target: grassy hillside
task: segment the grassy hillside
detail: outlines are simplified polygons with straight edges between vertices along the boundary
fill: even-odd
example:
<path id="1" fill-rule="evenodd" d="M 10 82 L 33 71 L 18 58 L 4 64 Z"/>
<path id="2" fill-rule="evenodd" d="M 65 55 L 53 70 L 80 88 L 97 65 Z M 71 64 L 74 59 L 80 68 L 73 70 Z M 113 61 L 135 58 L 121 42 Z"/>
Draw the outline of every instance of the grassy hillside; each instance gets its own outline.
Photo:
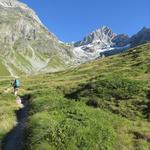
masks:
<path id="1" fill-rule="evenodd" d="M 7 70 L 5 66 L 2 62 L 0 58 L 0 76 L 6 76 L 10 75 L 9 71 Z"/>
<path id="2" fill-rule="evenodd" d="M 31 98 L 29 102 L 30 105 L 29 116 L 26 126 L 24 149 L 27 150 L 42 150 L 40 149 L 49 150 L 150 150 L 150 69 L 150 43 L 149 43 L 130 50 L 122 54 L 103 59 L 97 60 L 90 63 L 84 64 L 79 67 L 57 73 L 22 77 L 22 81 L 21 94 L 29 94 Z M 2 107 L 4 102 L 2 100 L 2 104 L 0 107 Z"/>
<path id="3" fill-rule="evenodd" d="M 18 107 L 15 102 L 15 98 L 13 94 L 12 93 L 12 89 L 10 87 L 10 78 L 2 77 L 0 79 L 0 148 L 2 145 L 2 141 L 6 134 L 15 126 L 16 120 L 15 111 L 19 109 L 19 105 Z"/>

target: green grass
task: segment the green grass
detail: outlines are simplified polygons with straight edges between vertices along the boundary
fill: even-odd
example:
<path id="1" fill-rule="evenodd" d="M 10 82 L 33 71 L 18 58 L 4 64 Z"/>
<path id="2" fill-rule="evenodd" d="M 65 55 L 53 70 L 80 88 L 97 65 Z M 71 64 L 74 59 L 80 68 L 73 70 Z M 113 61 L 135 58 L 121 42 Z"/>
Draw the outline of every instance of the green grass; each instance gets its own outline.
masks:
<path id="1" fill-rule="evenodd" d="M 149 104 L 149 100 L 147 98 L 148 89 L 144 89 L 145 83 L 145 82 L 137 80 L 126 79 L 121 77 L 122 76 L 112 76 L 112 77 L 104 79 L 102 79 L 99 77 L 88 83 L 79 86 L 77 89 L 73 90 L 67 94 L 66 95 L 67 98 L 73 99 L 81 101 L 84 101 L 87 105 L 95 107 L 109 110 L 114 113 L 119 114 L 125 117 L 134 119 L 137 117 L 145 118 L 149 119 L 149 116 L 147 116 L 147 109 Z"/>
<path id="2" fill-rule="evenodd" d="M 60 59 L 59 56 L 55 55 L 54 56 L 50 58 L 50 60 L 48 64 L 49 67 L 58 68 L 65 68 L 65 62 L 64 64 L 63 60 Z"/>
<path id="3" fill-rule="evenodd" d="M 21 90 L 21 94 L 25 94 L 29 93 L 31 96 L 29 103 L 29 111 L 28 113 L 29 117 L 26 124 L 24 149 L 27 150 L 51 150 L 120 150 L 150 150 L 150 70 L 150 43 L 148 43 L 137 47 L 119 55 L 113 56 L 103 59 L 93 61 L 82 65 L 78 67 L 56 73 L 52 73 L 40 75 L 23 77 L 21 79 L 22 85 Z M 6 81 L 1 81 L 0 87 L 4 87 Z M 2 107 L 4 102 L 2 102 Z"/>
<path id="4" fill-rule="evenodd" d="M 39 91 L 35 91 L 32 96 L 30 104 L 29 119 L 28 125 L 26 129 L 26 140 L 25 149 L 42 149 L 40 148 L 49 149 L 49 148 L 56 149 L 64 149 L 68 150 L 73 149 L 103 149 L 101 150 L 116 148 L 122 144 L 127 148 L 127 143 L 131 140 L 131 136 L 127 134 L 127 129 L 125 129 L 122 131 L 126 137 L 127 141 L 123 140 L 125 138 L 121 135 L 117 136 L 117 132 L 120 132 L 123 128 L 128 128 L 127 127 L 130 123 L 126 120 L 111 114 L 111 113 L 100 110 L 94 109 L 87 106 L 81 102 L 69 101 L 63 97 L 64 96 L 54 90 L 50 89 L 49 90 Z M 116 140 L 121 138 L 122 139 L 121 143 L 117 143 Z"/>
<path id="5" fill-rule="evenodd" d="M 16 53 L 15 56 L 16 56 L 16 60 L 19 60 L 17 61 L 21 63 L 21 64 L 26 66 L 27 67 L 32 68 L 32 66 L 30 62 L 21 54 L 20 53 Z"/>
<path id="6" fill-rule="evenodd" d="M 0 76 L 9 76 L 11 74 L 9 72 L 1 61 L 1 58 L 0 61 Z"/>
<path id="7" fill-rule="evenodd" d="M 18 107 L 17 104 L 16 105 L 14 94 L 13 96 L 11 88 L 10 90 L 7 94 L 6 90 L 11 87 L 9 87 L 10 83 L 10 78 L 2 78 L 1 76 L 0 83 L 0 148 L 2 145 L 2 141 L 6 134 L 14 127 L 16 120 L 16 118 L 15 111 L 19 109 L 19 105 Z"/>
<path id="8" fill-rule="evenodd" d="M 25 149 L 57 149 L 71 150 L 81 149 L 89 150 L 87 149 L 118 150 L 149 150 L 150 146 L 149 139 L 150 141 L 149 106 L 150 76 L 149 72 L 150 62 L 150 44 L 145 44 L 120 55 L 118 55 L 84 64 L 84 65 L 64 71 L 52 74 L 40 75 L 29 78 L 24 78 L 23 86 L 31 95 L 29 117 L 26 130 L 26 140 Z"/>

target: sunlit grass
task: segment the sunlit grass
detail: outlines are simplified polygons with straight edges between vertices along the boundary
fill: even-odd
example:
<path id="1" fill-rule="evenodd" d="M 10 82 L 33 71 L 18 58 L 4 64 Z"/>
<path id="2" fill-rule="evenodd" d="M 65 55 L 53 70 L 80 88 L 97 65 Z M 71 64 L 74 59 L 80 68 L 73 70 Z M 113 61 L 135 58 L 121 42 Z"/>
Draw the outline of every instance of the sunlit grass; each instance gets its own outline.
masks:
<path id="1" fill-rule="evenodd" d="M 30 76 L 21 76 L 21 87 L 20 94 L 24 95 L 28 93 L 31 95 L 30 103 L 29 117 L 26 126 L 24 149 L 29 150 L 35 149 L 39 150 L 43 149 L 48 150 L 50 149 L 55 150 L 83 150 L 81 149 L 90 150 L 95 150 L 99 149 L 104 150 L 150 150 L 150 125 L 149 121 L 150 115 L 149 107 L 150 93 L 150 44 L 145 44 L 122 54 L 90 62 L 74 68 L 59 72 Z M 1 106 L 1 110 L 8 112 L 7 115 L 3 114 L 1 115 L 5 118 L 9 118 L 6 122 L 0 123 L 0 127 L 5 130 L 4 123 L 7 124 L 6 129 L 7 131 L 11 129 L 15 122 L 15 115 L 14 111 L 17 109 L 16 104 L 13 100 L 14 98 L 12 94 L 3 95 L 3 91 L 8 87 L 11 79 L 6 78 L 0 80 Z M 0 137 L 3 137 L 7 132 L 3 132 Z"/>

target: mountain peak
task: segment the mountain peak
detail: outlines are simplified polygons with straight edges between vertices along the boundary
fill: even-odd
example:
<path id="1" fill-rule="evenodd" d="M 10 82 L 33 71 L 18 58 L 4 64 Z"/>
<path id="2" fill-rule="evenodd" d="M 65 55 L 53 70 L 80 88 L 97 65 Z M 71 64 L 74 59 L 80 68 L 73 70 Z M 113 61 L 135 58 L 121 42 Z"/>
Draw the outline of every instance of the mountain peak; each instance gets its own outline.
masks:
<path id="1" fill-rule="evenodd" d="M 64 68 L 64 66 L 68 66 L 77 59 L 71 60 L 73 54 L 69 46 L 61 42 L 55 37 L 53 33 L 48 32 L 48 31 L 42 23 L 34 11 L 25 4 L 17 0 L 0 0 L 0 33 L 2 33 L 0 36 L 0 64 L 6 68 L 6 72 L 14 76 L 21 73 L 25 73 L 29 74 L 36 73 L 41 71 L 46 72 L 50 71 L 51 72 L 60 70 Z M 58 63 L 55 63 L 56 58 Z M 7 57 L 3 57 L 3 55 L 6 56 Z"/>
<path id="2" fill-rule="evenodd" d="M 137 33 L 141 33 L 146 32 L 150 30 L 150 28 L 144 27 Z"/>
<path id="3" fill-rule="evenodd" d="M 5 8 L 15 8 L 13 9 L 17 8 L 21 10 L 21 12 L 25 14 L 25 13 L 29 16 L 34 19 L 43 26 L 45 27 L 40 20 L 34 11 L 25 4 L 17 0 L 0 0 L 0 7 Z"/>
<path id="4" fill-rule="evenodd" d="M 110 28 L 106 26 L 102 26 L 102 27 L 94 31 L 85 37 L 84 38 L 84 39 L 76 43 L 75 44 L 76 47 L 81 46 L 83 46 L 89 44 L 101 43 L 100 46 L 101 44 L 100 48 L 103 48 L 109 46 L 107 45 L 111 45 L 111 41 L 116 35 Z"/>
<path id="5" fill-rule="evenodd" d="M 17 0 L 0 0 L 0 5 L 2 5 L 4 7 L 14 7 L 16 4 Z"/>
<path id="6" fill-rule="evenodd" d="M 104 30 L 112 30 L 107 26 L 102 26 L 101 29 Z"/>
<path id="7" fill-rule="evenodd" d="M 144 27 L 138 32 L 138 33 L 131 37 L 130 42 L 131 40 L 132 47 L 145 43 L 150 41 L 150 28 Z"/>
<path id="8" fill-rule="evenodd" d="M 113 32 L 112 31 L 109 27 L 105 26 L 103 26 L 101 27 L 95 31 L 91 32 L 93 33 L 98 32 L 104 32 L 104 33 L 109 31 Z"/>
<path id="9" fill-rule="evenodd" d="M 5 3 L 12 3 L 18 0 L 0 0 L 0 2 Z"/>

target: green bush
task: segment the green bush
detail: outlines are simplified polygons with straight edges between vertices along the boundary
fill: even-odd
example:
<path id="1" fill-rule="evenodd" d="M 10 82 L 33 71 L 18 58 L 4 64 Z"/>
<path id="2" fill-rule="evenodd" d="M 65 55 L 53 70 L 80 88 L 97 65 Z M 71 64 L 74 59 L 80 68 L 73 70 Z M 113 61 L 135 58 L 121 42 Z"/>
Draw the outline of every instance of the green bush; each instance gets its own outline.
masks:
<path id="1" fill-rule="evenodd" d="M 27 125 L 26 132 L 26 144 L 24 148 L 25 150 L 31 149 L 29 150 L 35 149 L 40 150 L 40 147 L 42 147 L 43 143 L 47 143 L 47 147 L 45 144 L 45 149 L 47 149 L 51 147 L 56 150 L 70 150 L 82 149 L 89 150 L 94 149 L 109 150 L 113 149 L 114 145 L 115 145 L 116 137 L 117 136 L 114 129 L 112 128 L 116 121 L 116 125 L 117 123 L 118 125 L 117 120 L 118 119 L 113 116 L 109 116 L 106 112 L 100 111 L 95 110 L 95 112 L 91 109 L 83 105 L 83 104 L 71 102 L 68 101 L 68 104 L 61 108 L 49 111 L 44 111 L 37 113 L 31 117 L 30 116 L 28 127 Z M 110 120 L 113 120 L 113 124 L 112 124 Z"/>
<path id="2" fill-rule="evenodd" d="M 131 80 L 127 79 L 123 79 L 118 77 L 119 78 L 103 79 L 98 79 L 97 81 L 86 84 L 83 84 L 80 88 L 73 92 L 66 95 L 68 97 L 69 97 L 73 98 L 78 99 L 81 97 L 91 97 L 96 96 L 102 99 L 107 100 L 115 99 L 116 100 L 127 100 L 137 95 L 139 95 L 140 92 L 141 94 L 142 88 L 142 82 L 138 81 Z"/>

